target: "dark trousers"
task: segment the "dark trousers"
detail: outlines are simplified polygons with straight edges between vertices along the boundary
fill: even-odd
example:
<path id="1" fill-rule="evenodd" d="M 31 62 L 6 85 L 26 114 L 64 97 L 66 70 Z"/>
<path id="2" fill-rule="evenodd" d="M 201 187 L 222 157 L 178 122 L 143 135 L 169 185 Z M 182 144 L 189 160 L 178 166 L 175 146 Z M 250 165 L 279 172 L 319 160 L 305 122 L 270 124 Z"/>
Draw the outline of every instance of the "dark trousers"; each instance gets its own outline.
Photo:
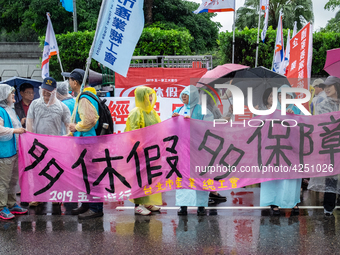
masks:
<path id="1" fill-rule="evenodd" d="M 323 203 L 324 209 L 330 212 L 332 212 L 334 209 L 336 205 L 336 193 L 325 192 L 324 195 L 324 201 Z M 334 188 L 335 191 L 336 189 L 338 180 L 333 178 L 326 178 L 325 181 L 326 187 L 330 187 Z"/>
<path id="2" fill-rule="evenodd" d="M 89 207 L 89 209 L 96 213 L 97 213 L 103 212 L 103 203 L 88 203 Z"/>

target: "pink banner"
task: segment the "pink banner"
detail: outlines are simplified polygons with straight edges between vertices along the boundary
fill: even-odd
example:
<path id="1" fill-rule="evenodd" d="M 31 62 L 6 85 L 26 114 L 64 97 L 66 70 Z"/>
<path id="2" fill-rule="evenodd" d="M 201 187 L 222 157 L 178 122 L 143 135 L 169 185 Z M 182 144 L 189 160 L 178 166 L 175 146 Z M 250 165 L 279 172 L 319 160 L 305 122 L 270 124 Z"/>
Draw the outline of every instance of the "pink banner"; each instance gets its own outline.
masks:
<path id="1" fill-rule="evenodd" d="M 333 175 L 340 173 L 339 167 L 340 137 L 340 112 L 314 116 L 287 115 L 283 116 L 277 111 L 270 116 L 262 116 L 236 123 L 208 122 L 180 117 L 172 118 L 158 124 L 138 130 L 120 134 L 86 138 L 48 136 L 29 133 L 21 135 L 19 141 L 19 170 L 22 201 L 57 201 L 61 202 L 92 201 L 118 201 L 135 198 L 176 189 L 221 190 L 236 188 L 274 179 L 287 179 Z"/>

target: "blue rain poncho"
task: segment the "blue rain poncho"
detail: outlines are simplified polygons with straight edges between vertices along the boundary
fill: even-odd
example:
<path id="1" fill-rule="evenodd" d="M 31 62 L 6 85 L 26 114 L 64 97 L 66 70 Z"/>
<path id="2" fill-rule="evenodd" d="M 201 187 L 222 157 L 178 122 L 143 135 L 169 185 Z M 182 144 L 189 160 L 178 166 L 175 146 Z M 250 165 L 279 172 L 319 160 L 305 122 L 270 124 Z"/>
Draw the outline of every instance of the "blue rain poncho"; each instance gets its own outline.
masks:
<path id="1" fill-rule="evenodd" d="M 176 109 L 174 112 L 184 116 L 189 116 L 194 119 L 204 120 L 208 121 L 212 121 L 214 120 L 214 116 L 213 115 L 209 109 L 207 109 L 207 114 L 205 115 L 202 114 L 202 108 L 200 104 L 199 106 L 199 94 L 198 90 L 195 86 L 191 85 L 185 88 L 181 93 L 179 97 L 182 102 L 182 95 L 185 94 L 189 96 L 189 100 L 188 104 L 185 105 Z"/>
<path id="2" fill-rule="evenodd" d="M 202 114 L 201 106 L 197 103 L 199 103 L 199 95 L 198 90 L 195 86 L 191 85 L 184 89 L 181 93 L 179 98 L 182 102 L 182 94 L 185 94 L 189 96 L 188 104 L 176 109 L 174 112 L 184 116 L 189 116 L 194 119 L 213 121 L 214 118 L 211 112 L 207 108 L 207 116 Z M 180 189 L 176 191 L 176 206 L 208 206 L 209 196 L 209 192 L 205 191 L 201 191 L 186 189 Z"/>
<path id="3" fill-rule="evenodd" d="M 275 180 L 261 183 L 260 198 L 260 206 L 268 206 L 273 205 L 278 206 L 282 208 L 292 208 L 297 205 L 300 201 L 300 192 L 302 179 L 289 179 L 285 180 Z M 301 114 L 301 111 L 296 106 L 291 104 L 286 108 L 293 110 L 294 114 Z M 287 85 L 284 85 L 279 88 L 278 93 L 280 93 L 283 87 L 291 87 Z M 278 102 L 277 109 L 281 110 L 281 105 L 279 101 Z M 293 93 L 287 93 L 293 97 L 295 97 Z"/>

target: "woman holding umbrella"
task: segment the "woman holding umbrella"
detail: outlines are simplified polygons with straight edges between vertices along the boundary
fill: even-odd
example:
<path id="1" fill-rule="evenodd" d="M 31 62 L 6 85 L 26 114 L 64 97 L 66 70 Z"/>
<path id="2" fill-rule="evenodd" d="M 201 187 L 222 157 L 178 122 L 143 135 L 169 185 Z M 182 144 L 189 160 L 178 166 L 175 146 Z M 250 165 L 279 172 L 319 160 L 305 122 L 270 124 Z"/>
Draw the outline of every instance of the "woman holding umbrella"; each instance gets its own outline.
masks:
<path id="1" fill-rule="evenodd" d="M 275 180 L 261 183 L 260 198 L 260 206 L 271 206 L 274 215 L 280 215 L 279 207 L 284 208 L 292 208 L 294 214 L 299 214 L 299 209 L 297 205 L 300 201 L 300 192 L 302 179 L 288 179 L 286 180 Z M 296 106 L 291 104 L 287 106 L 287 112 L 294 114 L 301 114 L 300 110 Z M 282 88 L 291 86 L 286 85 L 282 85 L 278 91 L 278 102 L 277 109 L 281 111 L 281 92 Z M 266 93 L 263 95 L 268 97 L 266 101 L 264 97 L 264 105 L 268 106 L 272 104 L 272 99 L 270 100 L 270 93 L 266 89 Z M 287 93 L 286 96 L 287 99 L 293 98 L 296 96 L 292 93 Z"/>

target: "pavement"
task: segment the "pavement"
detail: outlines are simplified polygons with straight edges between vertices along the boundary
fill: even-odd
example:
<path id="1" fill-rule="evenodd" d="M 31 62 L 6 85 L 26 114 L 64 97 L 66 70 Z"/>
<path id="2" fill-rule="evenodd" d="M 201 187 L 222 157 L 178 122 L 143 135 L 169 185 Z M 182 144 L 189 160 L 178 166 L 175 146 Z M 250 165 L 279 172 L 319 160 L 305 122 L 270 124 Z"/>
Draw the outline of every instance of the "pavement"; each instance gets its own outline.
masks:
<path id="1" fill-rule="evenodd" d="M 78 220 L 77 216 L 70 215 L 71 209 L 77 207 L 77 204 L 59 204 L 45 203 L 34 208 L 29 208 L 29 214 L 17 216 L 12 220 L 0 220 L 0 254 L 140 254 L 159 254 L 163 255 L 172 254 L 302 254 L 340 254 L 340 209 L 335 209 L 334 216 L 328 217 L 324 216 L 322 204 L 323 194 L 311 191 L 303 191 L 301 195 L 300 214 L 294 216 L 291 210 L 281 210 L 281 216 L 273 216 L 269 207 L 259 207 L 260 188 L 242 188 L 219 192 L 227 197 L 227 202 L 208 206 L 207 216 L 196 216 L 196 208 L 188 208 L 188 216 L 177 216 L 178 207 L 175 206 L 175 191 L 163 193 L 163 205 L 160 213 L 154 213 L 149 216 L 134 215 L 133 204 L 129 201 L 104 203 L 104 217 L 86 220 Z"/>

